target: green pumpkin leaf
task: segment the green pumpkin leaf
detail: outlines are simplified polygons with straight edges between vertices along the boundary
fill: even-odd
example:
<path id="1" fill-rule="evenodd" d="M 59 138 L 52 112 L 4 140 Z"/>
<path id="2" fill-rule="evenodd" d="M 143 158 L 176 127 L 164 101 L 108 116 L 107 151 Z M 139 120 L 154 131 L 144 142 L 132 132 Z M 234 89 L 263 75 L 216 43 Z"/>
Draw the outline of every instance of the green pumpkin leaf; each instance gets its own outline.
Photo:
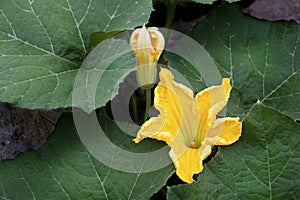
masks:
<path id="1" fill-rule="evenodd" d="M 110 100 L 117 94 L 119 85 L 123 81 L 124 77 L 130 73 L 136 66 L 136 59 L 129 44 L 125 40 L 107 39 L 92 50 L 83 62 L 80 69 L 77 74 L 74 83 L 72 94 L 72 106 L 79 107 L 88 112 L 105 105 Z"/>
<path id="2" fill-rule="evenodd" d="M 148 199 L 165 184 L 166 181 L 173 171 L 173 166 L 171 165 L 155 171 L 144 173 L 130 173 L 119 171 L 104 165 L 93 157 L 82 144 L 78 137 L 71 113 L 65 113 L 60 120 L 54 133 L 50 136 L 45 144 L 38 151 L 28 151 L 21 154 L 13 160 L 0 161 L 0 177 L 1 181 L 0 186 L 0 199 L 144 199 Z M 156 148 L 160 148 L 163 146 L 157 141 L 149 141 L 143 144 L 136 145 L 131 141 L 133 137 L 128 136 L 119 129 L 114 122 L 109 119 L 105 114 L 99 113 L 99 120 L 103 129 L 112 142 L 131 152 L 151 151 Z M 115 135 L 121 136 L 122 140 Z"/>
<path id="3" fill-rule="evenodd" d="M 298 165 L 299 161 L 300 127 L 296 120 L 300 120 L 300 107 L 299 103 L 300 95 L 300 25 L 293 22 L 269 22 L 256 19 L 242 13 L 237 6 L 225 4 L 214 10 L 195 27 L 191 34 L 208 52 L 214 60 L 222 76 L 231 78 L 232 89 L 229 103 L 226 109 L 227 116 L 239 116 L 243 121 L 243 130 L 242 135 L 238 142 L 228 147 L 219 147 L 217 154 L 204 166 L 204 170 L 200 173 L 196 182 L 188 185 L 173 186 L 168 189 L 168 199 L 279 199 L 299 199 L 300 176 Z M 183 74 L 193 87 L 197 89 L 202 89 L 205 78 L 198 73 L 189 73 L 193 67 L 188 61 L 178 56 L 167 54 L 166 56 L 170 65 Z M 184 64 L 177 66 L 179 62 Z"/>
<path id="4" fill-rule="evenodd" d="M 148 22 L 153 3 L 149 0 L 134 1 L 136 0 L 122 1 L 117 0 L 73 1 L 63 1 L 59 2 L 54 0 L 24 1 L 2 0 L 0 4 L 0 73 L 1 77 L 0 84 L 0 100 L 12 103 L 25 108 L 45 108 L 49 109 L 61 107 L 67 107 L 72 106 L 71 99 L 75 77 L 82 62 L 87 53 L 87 48 L 90 35 L 96 31 L 109 32 L 131 29 Z"/>
<path id="5" fill-rule="evenodd" d="M 245 115 L 257 100 L 259 100 L 267 105 L 296 119 L 300 119 L 300 106 L 297 102 L 300 97 L 300 77 L 299 73 L 300 67 L 300 42 L 300 26 L 293 22 L 269 22 L 255 19 L 243 13 L 235 6 L 226 5 L 217 9 L 208 17 L 196 26 L 191 36 L 204 45 L 206 49 L 214 59 L 220 71 L 224 77 L 231 77 L 233 86 L 232 99 L 231 103 L 227 109 L 231 113 L 237 115 Z"/>
<path id="6" fill-rule="evenodd" d="M 248 114 L 243 123 L 243 132 L 241 137 L 237 143 L 232 146 L 226 147 L 220 147 L 216 156 L 205 166 L 205 170 L 198 176 L 198 181 L 189 185 L 182 185 L 169 188 L 168 193 L 168 199 L 232 199 L 300 199 L 300 193 L 298 189 L 300 185 L 300 175 L 298 165 L 300 158 L 300 125 L 294 122 L 293 120 L 279 112 L 269 108 L 258 102 Z"/>
<path id="7" fill-rule="evenodd" d="M 292 21 L 288 22 L 269 22 L 256 19 L 242 13 L 238 7 L 234 5 L 226 4 L 217 8 L 197 25 L 192 32 L 191 36 L 204 47 L 214 60 L 222 77 L 230 77 L 233 88 L 228 106 L 226 110 L 229 115 L 244 117 L 252 106 L 259 100 L 265 104 L 291 117 L 296 120 L 300 118 L 300 106 L 299 102 L 300 96 L 300 26 Z M 193 67 L 188 64 L 186 60 L 175 56 L 167 55 L 170 65 L 183 74 L 188 73 Z M 190 73 L 185 76 L 187 80 L 197 80 L 190 82 L 195 89 L 203 88 L 201 81 L 206 78 L 197 73 Z M 184 68 L 180 65 L 176 66 L 177 62 L 186 63 Z"/>
<path id="8" fill-rule="evenodd" d="M 121 31 L 114 31 L 108 32 L 98 31 L 100 32 L 93 33 L 91 34 L 88 45 L 88 48 L 91 49 L 95 48 L 98 44 L 107 39 L 108 39 L 113 36 L 120 32 Z"/>

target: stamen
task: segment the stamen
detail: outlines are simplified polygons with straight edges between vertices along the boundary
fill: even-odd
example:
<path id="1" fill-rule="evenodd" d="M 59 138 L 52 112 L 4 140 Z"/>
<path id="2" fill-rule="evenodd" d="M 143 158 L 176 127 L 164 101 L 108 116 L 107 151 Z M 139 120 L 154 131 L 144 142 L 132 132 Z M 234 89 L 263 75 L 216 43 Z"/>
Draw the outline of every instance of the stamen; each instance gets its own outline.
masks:
<path id="1" fill-rule="evenodd" d="M 197 149 L 198 147 L 196 143 L 197 142 L 192 141 L 190 145 L 190 148 Z"/>

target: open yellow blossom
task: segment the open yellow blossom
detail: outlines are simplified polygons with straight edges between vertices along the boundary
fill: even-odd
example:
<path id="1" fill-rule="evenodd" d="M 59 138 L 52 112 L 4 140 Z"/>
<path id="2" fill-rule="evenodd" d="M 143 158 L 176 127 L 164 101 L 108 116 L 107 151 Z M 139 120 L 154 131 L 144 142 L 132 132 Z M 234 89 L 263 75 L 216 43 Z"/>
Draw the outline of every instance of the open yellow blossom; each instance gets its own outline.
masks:
<path id="1" fill-rule="evenodd" d="M 143 27 L 135 30 L 132 34 L 130 39 L 130 43 L 134 51 L 137 61 L 137 75 L 138 83 L 142 86 L 152 85 L 156 80 L 156 64 L 164 48 L 165 42 L 163 35 L 159 31 L 156 27 L 151 27 L 147 29 L 144 25 Z"/>
<path id="2" fill-rule="evenodd" d="M 211 154 L 211 149 L 213 145 L 229 145 L 237 141 L 241 134 L 242 126 L 238 117 L 234 118 L 227 117 L 217 119 L 216 116 L 226 105 L 230 95 L 231 88 L 230 79 L 224 78 L 221 85 L 210 87 L 200 92 L 194 97 L 193 91 L 185 86 L 174 81 L 174 77 L 170 71 L 163 68 L 160 73 L 160 81 L 155 90 L 154 106 L 161 113 L 156 117 L 151 118 L 143 124 L 134 141 L 137 143 L 146 138 L 151 138 L 164 141 L 171 147 L 169 154 L 176 168 L 177 175 L 184 181 L 188 183 L 193 182 L 192 175 L 200 173 L 203 169 L 202 161 Z"/>

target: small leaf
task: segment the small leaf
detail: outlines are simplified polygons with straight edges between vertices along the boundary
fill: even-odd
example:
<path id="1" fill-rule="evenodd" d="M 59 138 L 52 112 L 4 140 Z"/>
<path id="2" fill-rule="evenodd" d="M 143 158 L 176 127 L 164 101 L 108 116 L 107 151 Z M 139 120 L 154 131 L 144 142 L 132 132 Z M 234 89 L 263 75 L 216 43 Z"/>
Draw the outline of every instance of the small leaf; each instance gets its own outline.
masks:
<path id="1" fill-rule="evenodd" d="M 298 189 L 300 186 L 300 176 L 298 164 L 300 159 L 300 126 L 288 117 L 259 103 L 254 106 L 245 119 L 243 123 L 243 133 L 239 141 L 232 146 L 220 148 L 216 156 L 205 166 L 205 170 L 198 176 L 198 181 L 190 185 L 182 185 L 169 188 L 168 193 L 168 199 L 260 199 L 300 199 L 300 193 Z"/>

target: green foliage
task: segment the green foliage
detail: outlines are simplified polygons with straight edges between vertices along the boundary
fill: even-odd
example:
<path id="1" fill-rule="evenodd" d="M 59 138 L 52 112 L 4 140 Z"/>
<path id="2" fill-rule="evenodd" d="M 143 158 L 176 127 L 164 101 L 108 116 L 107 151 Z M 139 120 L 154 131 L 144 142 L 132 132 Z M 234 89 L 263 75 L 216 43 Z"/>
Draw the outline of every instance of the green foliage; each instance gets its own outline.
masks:
<path id="1" fill-rule="evenodd" d="M 227 4 L 215 9 L 202 21 L 192 31 L 191 36 L 199 42 L 208 51 L 215 61 L 223 77 L 230 77 L 232 81 L 233 89 L 227 111 L 230 115 L 244 117 L 252 106 L 259 100 L 265 104 L 291 117 L 296 120 L 300 118 L 300 107 L 298 99 L 300 99 L 300 76 L 299 72 L 300 68 L 300 26 L 292 22 L 270 22 L 258 20 L 241 13 L 241 11 L 235 6 Z M 178 63 L 178 59 L 182 62 L 187 62 L 176 57 L 172 62 L 172 58 L 168 58 L 171 64 L 174 62 Z M 191 76 L 187 78 L 199 80 L 199 73 Z M 185 68 L 176 67 L 183 72 Z"/>
<path id="2" fill-rule="evenodd" d="M 119 84 L 123 81 L 123 79 L 131 70 L 135 69 L 136 60 L 129 44 L 123 40 L 112 39 L 108 39 L 99 44 L 97 47 L 92 50 L 83 62 L 74 82 L 74 88 L 72 92 L 72 106 L 81 108 L 87 112 L 89 112 L 104 105 L 116 95 Z"/>
<path id="3" fill-rule="evenodd" d="M 297 102 L 300 97 L 300 76 L 299 72 L 300 68 L 300 45 L 299 41 L 300 35 L 300 28 L 298 24 L 291 22 L 274 22 L 260 21 L 241 13 L 237 7 L 227 5 L 218 8 L 208 17 L 196 27 L 192 35 L 196 40 L 205 45 L 205 49 L 209 52 L 214 59 L 224 77 L 231 77 L 234 90 L 232 94 L 232 101 L 228 108 L 229 112 L 234 115 L 244 115 L 253 105 L 258 100 L 273 108 L 290 116 L 295 119 L 300 119 L 300 107 Z"/>
<path id="4" fill-rule="evenodd" d="M 115 35 L 121 31 L 114 31 L 108 32 L 98 31 L 100 32 L 93 33 L 91 34 L 88 45 L 88 48 L 91 49 L 95 48 L 98 44 L 107 39 Z"/>
<path id="5" fill-rule="evenodd" d="M 168 189 L 168 199 L 292 199 L 300 199 L 298 188 L 300 184 L 299 170 L 297 164 L 300 158 L 299 150 L 300 138 L 300 125 L 294 121 L 300 118 L 299 92 L 300 84 L 300 68 L 299 49 L 300 28 L 298 24 L 291 22 L 272 22 L 260 21 L 241 13 L 237 6 L 225 5 L 216 9 L 195 27 L 191 34 L 197 41 L 201 43 L 214 59 L 223 77 L 231 77 L 233 89 L 226 111 L 228 116 L 239 116 L 244 119 L 242 136 L 238 142 L 228 147 L 220 147 L 216 156 L 204 167 L 204 171 L 198 176 L 198 181 L 190 185 L 175 186 Z M 185 60 L 173 56 L 167 56 L 171 64 L 181 62 L 188 66 Z M 202 80 L 199 74 L 188 73 L 188 80 Z M 182 71 L 190 68 L 175 68 Z M 196 82 L 190 82 L 194 86 Z"/>
<path id="6" fill-rule="evenodd" d="M 199 175 L 198 181 L 190 185 L 182 185 L 169 188 L 168 193 L 168 199 L 191 199 L 189 200 L 198 199 L 300 199 L 300 193 L 298 189 L 300 184 L 300 177 L 298 165 L 300 156 L 300 125 L 294 122 L 293 120 L 279 112 L 269 108 L 258 102 L 248 114 L 243 123 L 243 131 L 242 136 L 238 142 L 232 146 L 228 147 L 221 147 L 215 157 L 205 167 L 204 172 Z"/>
<path id="7" fill-rule="evenodd" d="M 150 198 L 159 188 L 163 186 L 170 175 L 173 171 L 173 166 L 169 166 L 154 172 L 142 173 L 128 173 L 117 171 L 102 164 L 89 154 L 78 138 L 71 113 L 66 113 L 60 120 L 54 133 L 40 149 L 36 151 L 26 152 L 13 160 L 0 162 L 0 177 L 1 181 L 0 186 L 0 199 L 144 199 Z M 119 129 L 114 122 L 105 115 L 100 112 L 99 119 L 105 132 L 114 133 L 108 136 L 111 140 L 129 151 L 136 147 L 132 141 L 132 137 L 127 136 Z M 158 141 L 153 141 L 147 145 L 147 143 L 138 145 L 144 151 L 162 146 Z M 122 135 L 122 140 L 114 135 Z"/>
<path id="8" fill-rule="evenodd" d="M 0 5 L 1 10 L 0 17 L 0 72 L 1 76 L 0 83 L 0 100 L 13 103 L 26 108 L 45 108 L 49 109 L 61 107 L 67 107 L 71 106 L 71 98 L 75 78 L 82 61 L 86 55 L 89 38 L 92 33 L 97 31 L 108 32 L 132 29 L 147 22 L 152 10 L 152 4 L 151 0 L 141 0 L 137 1 L 133 0 L 125 1 L 114 0 L 76 1 L 62 1 L 58 2 L 53 0 L 27 1 L 23 1 L 1 0 Z"/>
<path id="9" fill-rule="evenodd" d="M 300 58 L 300 25 L 293 22 L 269 22 L 256 19 L 243 14 L 235 5 L 226 4 L 212 10 L 210 14 L 197 24 L 191 34 L 212 56 L 222 76 L 231 78 L 233 89 L 226 111 L 228 116 L 239 116 L 243 121 L 243 132 L 239 141 L 230 147 L 220 147 L 215 157 L 207 164 L 194 184 L 168 187 L 168 199 L 300 199 L 300 179 L 298 167 L 299 159 L 300 127 L 296 120 L 300 120 Z M 77 106 L 88 112 L 103 106 L 116 95 L 119 83 L 135 66 L 135 59 L 128 44 L 121 40 L 107 38 L 121 31 L 134 28 L 147 22 L 152 11 L 151 0 L 122 0 L 68 1 L 42 0 L 22 1 L 0 0 L 0 100 L 14 103 L 21 107 L 50 109 L 61 107 Z M 38 151 L 25 152 L 13 160 L 0 162 L 0 199 L 148 199 L 165 184 L 170 174 L 175 171 L 172 165 L 154 172 L 133 174 L 122 172 L 106 166 L 94 158 L 85 148 L 78 138 L 71 114 L 64 114 L 60 120 L 54 133 Z M 145 152 L 162 147 L 162 143 L 147 140 L 137 145 L 132 143 L 132 137 L 127 135 L 118 128 L 115 122 L 110 119 L 101 111 L 98 120 L 107 136 L 115 145 L 130 152 Z M 189 61 L 170 53 L 165 53 L 168 64 L 178 71 L 198 91 L 205 88 L 205 80 L 193 67 Z M 214 0 L 194 0 L 195 2 L 212 4 Z M 89 53 L 90 47 L 94 49 Z"/>

